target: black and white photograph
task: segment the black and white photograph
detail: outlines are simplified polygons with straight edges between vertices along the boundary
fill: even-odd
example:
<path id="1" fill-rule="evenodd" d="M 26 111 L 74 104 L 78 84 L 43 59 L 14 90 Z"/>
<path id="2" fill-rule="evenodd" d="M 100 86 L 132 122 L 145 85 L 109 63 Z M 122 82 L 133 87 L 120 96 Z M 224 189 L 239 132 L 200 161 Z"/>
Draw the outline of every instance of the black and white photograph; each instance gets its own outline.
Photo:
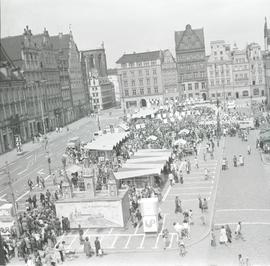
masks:
<path id="1" fill-rule="evenodd" d="M 270 266 L 270 0 L 0 0 L 0 265 L 7 266 Z"/>

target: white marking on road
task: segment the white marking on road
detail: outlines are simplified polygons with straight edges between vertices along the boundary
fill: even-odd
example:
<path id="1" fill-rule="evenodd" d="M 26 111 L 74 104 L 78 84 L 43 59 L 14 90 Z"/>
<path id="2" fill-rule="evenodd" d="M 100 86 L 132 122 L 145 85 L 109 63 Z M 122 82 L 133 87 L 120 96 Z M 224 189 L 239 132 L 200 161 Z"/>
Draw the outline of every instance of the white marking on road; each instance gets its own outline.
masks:
<path id="1" fill-rule="evenodd" d="M 112 234 L 113 228 L 111 228 L 108 234 L 110 234 L 108 235 Z"/>
<path id="2" fill-rule="evenodd" d="M 19 168 L 16 168 L 12 170 L 11 169 L 10 174 L 11 174 L 19 170 Z"/>
<path id="3" fill-rule="evenodd" d="M 145 235 L 144 235 L 140 245 L 137 249 L 142 249 L 143 247 L 144 242 L 145 238 Z"/>
<path id="4" fill-rule="evenodd" d="M 195 187 L 186 187 L 174 188 L 174 190 L 187 190 L 185 189 L 189 190 L 192 189 L 193 190 L 200 189 L 198 190 L 203 189 L 212 189 L 213 187 L 213 186 L 199 187 L 193 186 Z"/>
<path id="5" fill-rule="evenodd" d="M 245 225 L 270 225 L 270 222 L 243 222 L 240 224 Z M 226 224 L 231 225 L 236 225 L 239 223 L 237 222 L 227 222 L 223 223 L 216 223 L 213 225 L 217 226 L 221 226 Z"/>
<path id="6" fill-rule="evenodd" d="M 164 214 L 163 217 L 163 221 L 161 231 L 158 235 L 156 240 L 155 245 L 153 248 L 153 249 L 157 249 L 159 239 L 162 234 L 163 230 L 164 230 L 166 217 L 168 214 Z"/>
<path id="7" fill-rule="evenodd" d="M 186 192 L 182 193 L 182 191 L 180 194 L 183 195 L 199 195 L 197 194 L 203 195 L 207 195 L 205 194 L 210 195 L 211 195 L 212 192 L 205 192 L 201 193 L 197 192 L 196 193 L 190 192 Z M 179 193 L 178 194 L 170 194 L 170 196 L 179 196 Z"/>
<path id="8" fill-rule="evenodd" d="M 71 249 L 72 246 L 75 241 L 78 237 L 78 235 L 75 235 L 68 247 L 68 249 Z"/>
<path id="9" fill-rule="evenodd" d="M 41 170 L 37 171 L 37 174 L 42 175 L 46 174 L 43 172 L 43 169 L 39 169 Z"/>
<path id="10" fill-rule="evenodd" d="M 131 238 L 131 235 L 129 235 L 128 239 L 125 246 L 124 245 L 124 249 L 127 249 Z"/>
<path id="11" fill-rule="evenodd" d="M 184 185 L 189 184 L 193 184 L 191 185 L 196 184 L 210 184 L 214 182 L 212 181 L 184 181 Z"/>
<path id="12" fill-rule="evenodd" d="M 141 220 L 137 225 L 135 230 L 134 235 L 136 235 L 141 224 Z"/>
<path id="13" fill-rule="evenodd" d="M 181 202 L 195 201 L 198 201 L 198 198 L 192 198 L 188 199 L 181 199 Z M 167 199 L 167 201 L 175 201 L 175 199 Z M 211 198 L 212 197 L 207 197 L 207 200 L 210 200 Z"/>
<path id="14" fill-rule="evenodd" d="M 117 240 L 118 240 L 119 237 L 117 236 L 115 236 L 111 246 L 110 248 L 114 248 L 115 245 Z"/>
<path id="15" fill-rule="evenodd" d="M 27 160 L 31 158 L 33 156 L 31 155 L 25 158 Z"/>
<path id="16" fill-rule="evenodd" d="M 164 195 L 162 199 L 163 203 L 165 201 L 172 187 L 173 186 L 169 185 L 167 190 Z"/>
<path id="17" fill-rule="evenodd" d="M 215 211 L 218 212 L 236 212 L 240 211 L 238 212 L 245 211 L 253 211 L 251 212 L 255 211 L 268 212 L 270 212 L 270 209 L 219 209 Z"/>
<path id="18" fill-rule="evenodd" d="M 168 247 L 169 248 L 173 247 L 172 246 L 173 238 L 174 238 L 174 234 L 171 235 L 170 243 Z"/>
<path id="19" fill-rule="evenodd" d="M 21 175 L 22 174 L 28 170 L 28 168 L 25 169 L 17 174 L 17 175 Z"/>
<path id="20" fill-rule="evenodd" d="M 0 196 L 0 199 L 2 199 L 8 194 L 4 194 Z"/>

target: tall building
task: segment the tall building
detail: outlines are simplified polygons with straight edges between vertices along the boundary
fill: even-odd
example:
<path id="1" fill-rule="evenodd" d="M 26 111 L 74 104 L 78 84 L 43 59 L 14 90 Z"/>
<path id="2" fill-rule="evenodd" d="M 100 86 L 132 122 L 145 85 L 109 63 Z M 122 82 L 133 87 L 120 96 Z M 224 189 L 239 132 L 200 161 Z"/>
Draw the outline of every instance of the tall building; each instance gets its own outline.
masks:
<path id="1" fill-rule="evenodd" d="M 250 71 L 249 75 L 250 79 L 250 97 L 264 97 L 265 95 L 265 77 L 264 70 L 262 53 L 260 45 L 256 43 L 252 43 L 248 45 L 247 44 L 246 50 L 249 63 L 249 67 Z"/>
<path id="2" fill-rule="evenodd" d="M 16 137 L 19 136 L 21 140 L 21 142 L 25 141 L 31 137 L 29 130 L 28 117 L 29 114 L 28 109 L 28 102 L 29 98 L 28 91 L 25 81 L 22 74 L 21 75 L 20 69 L 15 66 L 6 53 L 2 45 L 0 45 L 0 154 L 5 152 L 15 147 L 16 143 Z"/>
<path id="3" fill-rule="evenodd" d="M 109 80 L 113 83 L 114 88 L 115 102 L 116 106 L 121 106 L 121 98 L 120 89 L 119 78 L 117 73 L 117 69 L 116 68 L 114 69 L 108 69 L 108 76 Z"/>
<path id="4" fill-rule="evenodd" d="M 165 103 L 171 102 L 175 102 L 179 101 L 179 97 L 180 93 L 178 89 L 177 78 L 177 76 L 176 61 L 171 52 L 167 49 L 162 52 L 162 62 L 161 66 L 162 76 L 162 80 L 164 95 L 164 99 Z"/>
<path id="5" fill-rule="evenodd" d="M 1 39 L 1 43 L 7 54 L 16 67 L 20 68 L 21 72 L 23 76 L 26 81 L 27 93 L 29 95 L 28 108 L 28 116 L 29 132 L 30 136 L 33 135 L 44 132 L 42 120 L 42 110 L 44 110 L 45 121 L 45 125 L 48 129 L 49 123 L 45 105 L 46 95 L 46 86 L 40 82 L 42 79 L 42 69 L 40 63 L 40 49 L 37 44 L 34 40 L 32 33 L 28 26 L 24 30 L 24 34 L 16 36 L 8 37 Z"/>
<path id="6" fill-rule="evenodd" d="M 265 50 L 263 56 L 264 67 L 265 79 L 265 91 L 267 108 L 270 109 L 270 28 L 269 30 L 267 24 L 267 20 L 265 17 L 264 32 L 264 48 Z"/>
<path id="7" fill-rule="evenodd" d="M 232 53 L 233 63 L 233 80 L 235 96 L 236 99 L 241 98 L 246 98 L 250 97 L 250 67 L 247 55 L 246 49 L 238 49 L 235 43 Z"/>
<path id="8" fill-rule="evenodd" d="M 65 124 L 78 119 L 84 116 L 87 112 L 88 105 L 84 87 L 83 80 L 81 65 L 80 54 L 76 44 L 73 38 L 72 32 L 66 34 L 59 33 L 59 34 L 51 37 L 51 39 L 55 52 L 60 73 L 60 78 L 62 95 L 63 99 L 64 118 Z"/>
<path id="9" fill-rule="evenodd" d="M 191 25 L 187 24 L 184 31 L 179 31 L 175 32 L 175 44 L 176 58 L 178 77 L 178 85 L 180 89 L 182 99 L 191 98 L 201 98 L 206 99 L 208 95 L 207 86 L 207 71 L 205 49 L 204 37 L 204 33 L 203 29 L 192 29 Z"/>
<path id="10" fill-rule="evenodd" d="M 163 103 L 163 95 L 162 72 L 161 68 L 162 58 L 162 51 L 158 50 L 159 51 L 154 51 L 139 53 L 125 54 L 119 58 L 117 62 L 116 62 L 119 66 L 118 70 L 118 74 L 120 82 L 120 86 L 121 96 L 124 108 L 137 107 L 143 107 L 148 106 L 152 104 L 158 104 Z"/>
<path id="11" fill-rule="evenodd" d="M 233 62 L 231 54 L 230 45 L 226 44 L 222 39 L 218 41 L 214 41 L 210 42 L 211 50 L 210 56 L 208 57 L 207 64 L 208 87 L 209 91 L 209 98 L 214 99 L 221 99 L 225 100 L 236 97 L 235 96 L 233 84 Z"/>
<path id="12" fill-rule="evenodd" d="M 41 80 L 38 82 L 40 86 L 44 87 L 45 93 L 44 106 L 43 111 L 46 115 L 45 119 L 47 120 L 47 127 L 53 130 L 57 127 L 63 127 L 62 108 L 62 100 L 59 71 L 53 47 L 48 31 L 45 28 L 43 34 L 34 35 L 32 40 L 36 43 L 40 50 L 40 57 L 39 57 L 41 72 Z"/>
<path id="13" fill-rule="evenodd" d="M 264 31 L 264 47 L 265 51 L 270 51 L 270 29 L 268 29 L 267 20 L 266 16 L 265 18 Z"/>
<path id="14" fill-rule="evenodd" d="M 107 71 L 106 52 L 102 43 L 102 48 L 89 50 L 81 51 L 81 57 L 82 65 L 84 69 L 84 75 L 85 83 L 88 88 L 89 99 L 92 110 L 99 110 L 111 108 L 114 104 L 115 100 L 113 83 L 109 80 Z"/>

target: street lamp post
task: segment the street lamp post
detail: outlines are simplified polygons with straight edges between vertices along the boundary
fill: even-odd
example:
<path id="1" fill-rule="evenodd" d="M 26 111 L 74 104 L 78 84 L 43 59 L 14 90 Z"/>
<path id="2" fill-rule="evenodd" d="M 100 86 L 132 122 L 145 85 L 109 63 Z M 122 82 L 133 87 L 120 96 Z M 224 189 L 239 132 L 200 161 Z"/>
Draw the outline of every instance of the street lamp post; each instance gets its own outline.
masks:
<path id="1" fill-rule="evenodd" d="M 18 218 L 17 208 L 14 192 L 13 190 L 11 178 L 8 165 L 8 163 L 6 160 L 5 164 L 6 162 L 6 171 L 8 178 L 8 184 L 9 186 L 12 199 L 12 204 L 14 212 L 15 222 L 15 224 L 17 236 L 20 236 L 20 231 L 19 227 Z"/>

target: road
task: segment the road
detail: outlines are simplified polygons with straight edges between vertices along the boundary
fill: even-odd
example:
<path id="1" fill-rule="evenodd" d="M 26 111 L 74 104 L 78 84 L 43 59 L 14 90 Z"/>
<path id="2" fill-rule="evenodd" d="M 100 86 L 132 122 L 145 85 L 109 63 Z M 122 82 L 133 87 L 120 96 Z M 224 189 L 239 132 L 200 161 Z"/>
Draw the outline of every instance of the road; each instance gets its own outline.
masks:
<path id="1" fill-rule="evenodd" d="M 47 154 L 44 148 L 44 144 L 33 144 L 37 148 L 29 151 L 21 158 L 17 158 L 15 153 L 14 159 L 9 168 L 16 199 L 28 190 L 27 184 L 27 180 L 30 176 L 34 182 L 37 175 L 41 175 L 46 178 L 49 174 L 49 170 L 47 158 Z M 51 159 L 51 169 L 54 171 L 62 167 L 61 159 L 66 147 L 69 138 L 76 136 L 80 137 L 82 141 L 89 141 L 92 137 L 94 132 L 98 130 L 97 119 L 88 117 L 69 125 L 69 132 L 65 131 L 51 138 L 48 134 L 49 141 L 48 148 Z M 122 110 L 118 109 L 112 109 L 101 112 L 100 119 L 101 129 L 111 124 L 117 125 L 119 123 L 119 119 L 122 115 Z M 8 180 L 5 168 L 1 167 L 0 170 L 0 199 L 9 195 Z M 0 161 L 6 161 L 5 154 L 0 156 Z M 110 117 L 109 112 L 113 112 Z M 31 147 L 31 143 L 26 145 Z"/>
<path id="2" fill-rule="evenodd" d="M 246 241 L 236 240 L 228 247 L 220 246 L 214 249 L 209 249 L 209 260 L 214 263 L 221 258 L 224 265 L 230 264 L 240 253 L 245 257 L 249 257 L 251 263 L 259 265 L 270 265 L 270 197 L 269 188 L 270 190 L 270 167 L 262 163 L 259 153 L 255 146 L 258 131 L 251 131 L 248 142 L 241 141 L 238 137 L 227 137 L 224 154 L 228 159 L 230 163 L 229 170 L 223 171 L 220 177 L 220 181 L 217 195 L 215 216 L 214 221 L 216 226 L 229 224 L 234 232 L 237 221 L 243 221 L 243 234 Z M 241 154 L 245 157 L 245 165 L 237 168 L 233 167 L 232 160 L 234 154 L 238 155 Z M 247 153 L 247 144 L 251 145 L 252 153 L 249 157 Z M 219 236 L 219 231 L 217 231 L 217 240 Z"/>

